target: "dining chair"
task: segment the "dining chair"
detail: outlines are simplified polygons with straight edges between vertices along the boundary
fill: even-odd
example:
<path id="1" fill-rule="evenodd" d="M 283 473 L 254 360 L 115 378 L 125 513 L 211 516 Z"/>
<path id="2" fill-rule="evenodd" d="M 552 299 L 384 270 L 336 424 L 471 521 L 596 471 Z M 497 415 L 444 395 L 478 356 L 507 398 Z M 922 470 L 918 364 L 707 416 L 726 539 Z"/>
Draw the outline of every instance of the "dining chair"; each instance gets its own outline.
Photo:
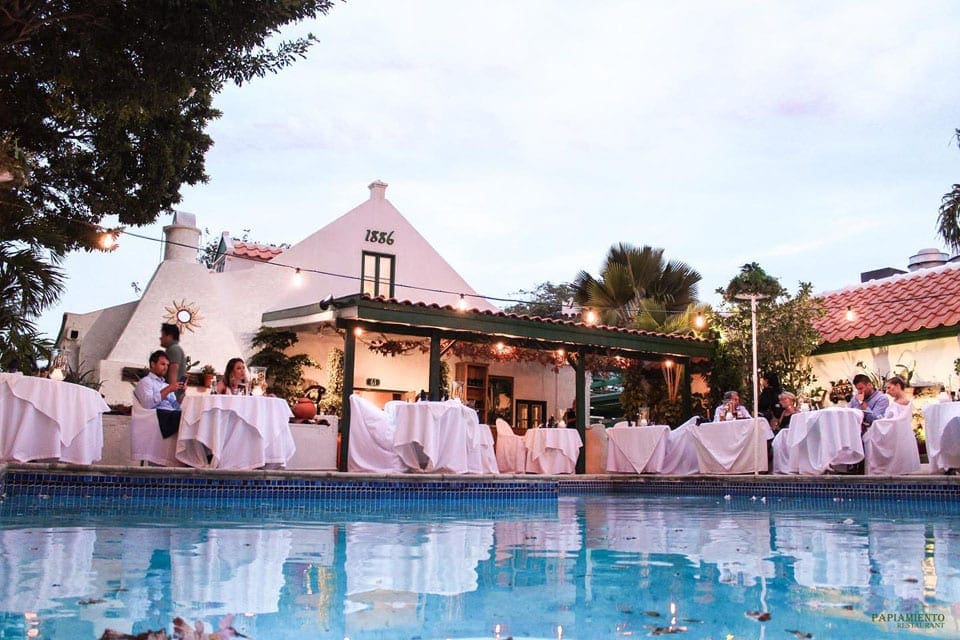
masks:
<path id="1" fill-rule="evenodd" d="M 177 437 L 173 436 L 163 439 L 160 429 L 156 410 L 144 408 L 134 396 L 132 403 L 130 426 L 130 457 L 133 462 L 147 463 L 158 466 L 181 467 L 185 465 L 176 458 Z"/>
<path id="2" fill-rule="evenodd" d="M 515 434 L 509 424 L 502 419 L 497 418 L 495 423 L 497 435 L 495 454 L 498 468 L 501 473 L 525 473 L 527 452 L 524 438 Z"/>
<path id="3" fill-rule="evenodd" d="M 912 427 L 912 416 L 908 413 L 895 418 L 884 418 L 875 420 L 863 435 L 863 439 L 866 475 L 898 475 L 916 472 L 920 469 L 919 451 Z"/>
<path id="4" fill-rule="evenodd" d="M 384 411 L 368 400 L 354 393 L 349 400 L 351 409 L 348 454 L 348 471 L 354 472 L 395 473 L 404 473 L 408 469 L 394 449 L 394 437 L 396 426 Z"/>
<path id="5" fill-rule="evenodd" d="M 608 440 L 606 429 L 603 424 L 594 424 L 586 429 L 585 440 L 585 472 L 588 474 L 602 474 L 607 472 Z"/>

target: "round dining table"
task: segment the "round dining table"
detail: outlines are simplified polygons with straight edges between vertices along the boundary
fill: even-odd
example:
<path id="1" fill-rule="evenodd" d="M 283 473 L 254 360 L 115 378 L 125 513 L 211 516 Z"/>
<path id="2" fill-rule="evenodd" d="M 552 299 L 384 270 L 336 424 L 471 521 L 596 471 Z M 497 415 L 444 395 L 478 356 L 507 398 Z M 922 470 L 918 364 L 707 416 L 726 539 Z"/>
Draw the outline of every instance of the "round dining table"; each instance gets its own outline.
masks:
<path id="1" fill-rule="evenodd" d="M 100 460 L 103 447 L 102 414 L 111 409 L 96 390 L 78 384 L 38 377 L 26 376 L 19 373 L 0 373 L 0 459 L 24 462 L 39 460 L 56 460 L 68 463 L 90 465 Z"/>

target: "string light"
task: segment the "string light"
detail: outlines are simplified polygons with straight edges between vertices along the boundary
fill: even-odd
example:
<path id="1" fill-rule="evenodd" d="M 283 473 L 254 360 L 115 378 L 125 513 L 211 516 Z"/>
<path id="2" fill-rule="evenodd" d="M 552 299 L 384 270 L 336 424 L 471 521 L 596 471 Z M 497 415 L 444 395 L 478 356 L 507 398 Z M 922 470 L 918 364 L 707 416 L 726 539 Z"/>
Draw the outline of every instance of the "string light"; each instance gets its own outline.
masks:
<path id="1" fill-rule="evenodd" d="M 297 287 L 301 286 L 303 282 L 303 276 L 299 267 L 297 267 L 294 274 L 293 281 L 294 286 Z"/>
<path id="2" fill-rule="evenodd" d="M 592 309 L 588 309 L 584 317 L 585 324 L 592 325 L 597 322 L 597 316 L 596 312 Z"/>
<path id="3" fill-rule="evenodd" d="M 697 312 L 694 322 L 695 327 L 698 329 L 704 328 L 705 324 L 705 320 L 703 316 L 702 312 Z"/>
<path id="4" fill-rule="evenodd" d="M 360 327 L 355 327 L 354 330 L 354 335 L 358 337 L 362 336 L 364 332 L 362 328 Z"/>
<path id="5" fill-rule="evenodd" d="M 464 311 L 467 309 L 467 302 L 466 302 L 464 294 L 461 293 L 457 304 L 459 310 Z"/>
<path id="6" fill-rule="evenodd" d="M 850 306 L 847 306 L 845 314 L 845 319 L 850 322 L 854 321 L 856 319 L 856 315 L 855 313 Z"/>

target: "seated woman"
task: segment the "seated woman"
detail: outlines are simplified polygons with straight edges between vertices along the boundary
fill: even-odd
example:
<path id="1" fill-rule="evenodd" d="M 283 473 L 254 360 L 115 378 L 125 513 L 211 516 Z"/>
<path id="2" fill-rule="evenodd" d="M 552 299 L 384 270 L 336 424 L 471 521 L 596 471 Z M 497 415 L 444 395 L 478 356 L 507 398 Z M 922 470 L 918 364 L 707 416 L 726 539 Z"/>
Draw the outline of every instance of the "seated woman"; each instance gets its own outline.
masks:
<path id="1" fill-rule="evenodd" d="M 779 404 L 782 410 L 776 427 L 777 430 L 789 428 L 790 417 L 799 411 L 796 405 L 796 396 L 790 392 L 784 391 L 778 396 Z"/>
<path id="2" fill-rule="evenodd" d="M 244 361 L 240 358 L 231 358 L 228 362 L 224 370 L 225 372 L 223 377 L 217 386 L 217 393 L 228 395 L 243 395 L 246 390 L 246 371 Z"/>
<path id="3" fill-rule="evenodd" d="M 892 398 L 893 402 L 890 403 L 883 417 L 896 419 L 905 415 L 912 415 L 912 401 L 906 395 L 904 390 L 905 384 L 902 378 L 895 376 L 886 381 L 885 390 L 886 394 Z"/>

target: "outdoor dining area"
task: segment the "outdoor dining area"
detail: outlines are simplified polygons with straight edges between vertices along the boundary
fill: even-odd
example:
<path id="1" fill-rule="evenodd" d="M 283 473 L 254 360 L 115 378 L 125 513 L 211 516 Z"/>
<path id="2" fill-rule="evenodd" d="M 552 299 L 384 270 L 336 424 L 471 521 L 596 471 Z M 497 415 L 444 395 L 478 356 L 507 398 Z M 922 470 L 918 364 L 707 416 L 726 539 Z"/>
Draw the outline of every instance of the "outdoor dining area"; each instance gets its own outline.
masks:
<path id="1" fill-rule="evenodd" d="M 861 410 L 838 407 L 795 413 L 788 428 L 774 432 L 764 417 L 708 422 L 693 417 L 680 425 L 593 424 L 581 434 L 577 428 L 529 428 L 518 434 L 504 419 L 489 425 L 480 422 L 477 411 L 457 399 L 444 401 L 388 401 L 383 408 L 355 393 L 351 396 L 346 471 L 358 473 L 491 474 L 574 474 L 583 462 L 586 474 L 722 475 L 767 473 L 793 475 L 840 474 L 863 462 L 865 475 L 894 476 L 920 472 L 921 467 L 909 414 L 876 420 L 863 432 Z M 299 434 L 318 430 L 320 426 L 291 424 L 293 415 L 285 399 L 261 395 L 242 396 L 189 394 L 184 398 L 179 431 L 175 437 L 162 438 L 155 412 L 134 406 L 130 421 L 130 457 L 133 462 L 164 466 L 238 470 L 312 468 L 301 460 L 319 454 L 317 442 L 329 458 L 335 455 L 336 435 L 298 447 Z M 52 461 L 83 465 L 96 464 L 104 454 L 103 415 L 109 408 L 94 389 L 45 378 L 0 372 L 0 458 L 6 462 Z M 930 473 L 943 474 L 960 467 L 960 402 L 938 402 L 925 407 L 927 451 Z"/>

